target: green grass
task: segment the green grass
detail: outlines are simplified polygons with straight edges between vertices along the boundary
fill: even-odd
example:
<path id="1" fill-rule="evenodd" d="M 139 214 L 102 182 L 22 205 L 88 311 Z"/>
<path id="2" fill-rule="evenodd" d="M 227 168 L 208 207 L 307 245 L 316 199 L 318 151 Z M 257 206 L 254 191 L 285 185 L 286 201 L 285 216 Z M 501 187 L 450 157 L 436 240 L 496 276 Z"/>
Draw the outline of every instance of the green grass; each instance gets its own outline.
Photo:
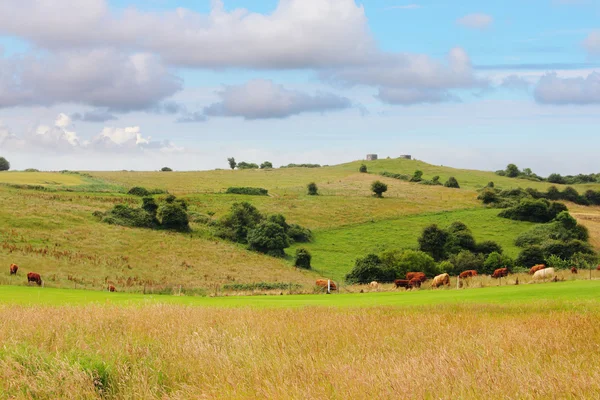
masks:
<path id="1" fill-rule="evenodd" d="M 519 250 L 514 244 L 514 238 L 521 233 L 531 228 L 535 224 L 510 220 L 497 217 L 498 209 L 477 209 L 412 215 L 390 220 L 360 224 L 352 226 L 315 232 L 315 240 L 311 243 L 295 245 L 287 251 L 289 255 L 293 255 L 297 247 L 306 247 L 313 255 L 312 266 L 321 274 L 337 280 L 342 280 L 347 273 L 353 268 L 356 258 L 365 256 L 370 253 L 378 253 L 386 249 L 417 248 L 417 240 L 426 226 L 436 224 L 443 228 L 456 221 L 461 221 L 469 227 L 477 241 L 492 240 L 500 244 L 508 255 L 515 257 Z"/>
<path id="2" fill-rule="evenodd" d="M 259 307 L 257 308 L 320 306 L 345 307 L 396 306 L 422 306 L 469 303 L 478 304 L 525 304 L 546 301 L 589 301 L 600 305 L 600 280 L 578 280 L 554 283 L 501 286 L 475 289 L 402 291 L 358 294 L 259 296 L 198 297 L 163 296 L 47 288 L 0 286 L 0 305 L 40 305 L 53 306 L 97 304 L 104 305 L 129 305 L 172 304 L 207 307 Z"/>
<path id="3" fill-rule="evenodd" d="M 61 186 L 73 186 L 80 185 L 84 183 L 83 177 L 77 174 L 67 174 L 55 172 L 2 172 L 0 175 L 0 183 L 11 184 L 31 185 L 54 186 L 60 185 Z"/>

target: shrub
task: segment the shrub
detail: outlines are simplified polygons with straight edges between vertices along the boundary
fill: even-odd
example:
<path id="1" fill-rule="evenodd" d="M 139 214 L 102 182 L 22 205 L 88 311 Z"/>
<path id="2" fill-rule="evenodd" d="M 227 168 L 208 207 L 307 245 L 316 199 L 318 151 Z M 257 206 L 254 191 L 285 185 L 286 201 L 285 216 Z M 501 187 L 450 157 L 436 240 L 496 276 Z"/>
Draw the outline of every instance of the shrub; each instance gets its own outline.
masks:
<path id="1" fill-rule="evenodd" d="M 383 252 L 380 257 L 386 271 L 392 271 L 394 278 L 404 279 L 407 272 L 424 272 L 427 276 L 431 277 L 435 276 L 438 272 L 437 266 L 435 260 L 428 254 L 421 251 L 407 249 L 409 250 L 395 250 Z"/>
<path id="2" fill-rule="evenodd" d="M 421 170 L 416 170 L 410 180 L 410 182 L 420 182 L 424 179 L 422 179 L 423 173 Z"/>
<path id="3" fill-rule="evenodd" d="M 311 164 L 307 163 L 301 164 L 295 164 L 291 163 L 286 166 L 282 166 L 279 168 L 319 168 L 322 166 L 319 164 Z"/>
<path id="4" fill-rule="evenodd" d="M 499 215 L 501 217 L 515 220 L 545 223 L 552 220 L 561 212 L 566 210 L 565 206 L 559 203 L 551 203 L 544 199 L 534 199 L 526 198 L 521 200 L 517 206 L 502 211 Z"/>
<path id="5" fill-rule="evenodd" d="M 493 181 L 490 181 L 486 186 L 486 188 L 492 188 L 493 190 L 494 186 L 495 186 Z"/>
<path id="6" fill-rule="evenodd" d="M 151 215 L 141 208 L 132 208 L 118 203 L 113 209 L 106 213 L 102 220 L 104 222 L 109 224 L 129 227 L 146 228 L 151 228 L 155 227 L 155 222 Z"/>
<path id="7" fill-rule="evenodd" d="M 380 181 L 374 181 L 371 186 L 371 190 L 374 194 L 374 196 L 379 198 L 383 197 L 383 193 L 387 191 L 388 190 L 388 186 L 384 183 Z"/>
<path id="8" fill-rule="evenodd" d="M 290 224 L 287 233 L 288 236 L 292 242 L 302 243 L 311 242 L 313 237 L 312 232 L 308 229 L 296 224 Z"/>
<path id="9" fill-rule="evenodd" d="M 468 250 L 464 250 L 459 253 L 451 255 L 448 260 L 454 267 L 452 274 L 457 276 L 461 272 L 467 270 L 474 270 L 481 271 L 484 263 L 485 257 L 480 254 L 475 254 Z"/>
<path id="10" fill-rule="evenodd" d="M 0 157 L 0 171 L 6 171 L 10 170 L 10 165 L 9 161 L 5 158 L 4 157 Z"/>
<path id="11" fill-rule="evenodd" d="M 132 187 L 128 192 L 129 195 L 133 195 L 142 197 L 149 196 L 150 194 L 150 192 L 146 189 L 142 187 Z"/>
<path id="12" fill-rule="evenodd" d="M 515 164 L 508 164 L 505 171 L 506 173 L 505 175 L 508 177 L 515 178 L 519 176 L 520 174 L 520 172 L 518 168 Z"/>
<path id="13" fill-rule="evenodd" d="M 154 198 L 152 197 L 144 197 L 142 200 L 142 209 L 150 215 L 153 219 L 156 218 L 157 212 L 157 211 L 159 207 Z"/>
<path id="14" fill-rule="evenodd" d="M 477 199 L 481 201 L 485 204 L 489 204 L 497 202 L 499 200 L 498 197 L 497 193 L 493 190 L 488 189 L 484 189 L 478 196 Z"/>
<path id="15" fill-rule="evenodd" d="M 435 176 L 431 179 L 433 180 L 423 180 L 419 183 L 425 185 L 429 185 L 433 186 L 440 185 L 441 187 L 442 183 L 440 182 L 439 181 L 440 177 L 439 176 Z"/>
<path id="16" fill-rule="evenodd" d="M 157 215 L 162 227 L 165 229 L 184 231 L 189 230 L 189 221 L 188 216 L 186 210 L 182 207 L 180 203 L 175 202 L 173 203 L 168 203 L 161 206 L 158 210 Z"/>
<path id="17" fill-rule="evenodd" d="M 289 247 L 290 244 L 287 236 L 283 228 L 277 223 L 266 221 L 258 224 L 255 228 L 251 229 L 248 233 L 247 239 L 250 249 L 264 253 L 276 257 L 283 257 L 285 248 Z"/>
<path id="18" fill-rule="evenodd" d="M 237 164 L 234 157 L 231 157 L 227 159 L 227 160 L 231 169 L 234 170 L 236 168 Z"/>
<path id="19" fill-rule="evenodd" d="M 252 204 L 246 202 L 233 204 L 229 213 L 222 218 L 219 223 L 223 230 L 219 232 L 219 236 L 224 237 L 233 241 L 241 243 L 247 243 L 248 232 L 264 219 L 262 215 Z"/>
<path id="20" fill-rule="evenodd" d="M 37 169 L 33 168 L 28 168 L 23 171 L 25 172 L 41 172 Z"/>
<path id="21" fill-rule="evenodd" d="M 587 190 L 584 195 L 584 196 L 589 204 L 596 205 L 600 205 L 600 191 L 588 190 Z"/>
<path id="22" fill-rule="evenodd" d="M 508 256 L 502 254 L 498 252 L 492 252 L 486 257 L 482 267 L 480 271 L 477 271 L 483 274 L 492 274 L 496 269 L 503 268 L 507 268 L 511 269 L 514 265 L 514 261 Z"/>
<path id="23" fill-rule="evenodd" d="M 446 255 L 459 253 L 464 250 L 475 251 L 476 244 L 474 238 L 469 230 L 462 230 L 464 231 L 449 232 L 446 242 L 444 246 L 444 251 Z"/>
<path id="24" fill-rule="evenodd" d="M 268 194 L 268 190 L 263 188 L 245 187 L 229 187 L 226 191 L 227 194 L 254 195 L 252 196 L 267 196 Z"/>
<path id="25" fill-rule="evenodd" d="M 420 250 L 432 256 L 435 261 L 439 261 L 445 258 L 445 253 L 444 248 L 448 237 L 448 233 L 440 228 L 436 225 L 430 225 L 424 229 L 418 240 Z"/>
<path id="26" fill-rule="evenodd" d="M 348 283 L 355 284 L 366 284 L 372 281 L 385 282 L 392 282 L 395 278 L 395 273 L 389 269 L 386 269 L 381 260 L 376 254 L 370 254 L 365 257 L 357 259 L 354 267 L 350 273 L 346 275 L 345 279 Z"/>
<path id="27" fill-rule="evenodd" d="M 453 177 L 449 177 L 447 181 L 444 184 L 445 187 L 451 188 L 455 188 L 459 189 L 460 187 L 458 181 Z"/>
<path id="28" fill-rule="evenodd" d="M 496 175 L 501 176 L 506 176 L 506 171 L 504 170 L 499 170 L 495 172 Z"/>
<path id="29" fill-rule="evenodd" d="M 272 283 L 266 282 L 260 282 L 258 283 L 246 283 L 224 284 L 222 288 L 225 290 L 240 291 L 266 290 L 277 290 L 300 289 L 303 285 L 292 283 L 276 282 Z"/>
<path id="30" fill-rule="evenodd" d="M 563 259 L 570 259 L 575 253 L 590 254 L 594 254 L 594 251 L 590 244 L 579 240 L 562 241 L 556 240 L 545 242 L 540 246 L 545 258 L 547 258 L 553 255 L 557 256 Z"/>
<path id="31" fill-rule="evenodd" d="M 571 264 L 570 260 L 563 259 L 558 256 L 554 255 L 550 255 L 546 260 L 546 265 L 553 268 L 558 269 L 566 269 L 570 268 Z"/>
<path id="32" fill-rule="evenodd" d="M 547 181 L 551 183 L 559 184 L 563 184 L 565 183 L 565 179 L 559 174 L 555 173 L 548 175 Z"/>
<path id="33" fill-rule="evenodd" d="M 312 182 L 307 185 L 308 195 L 309 195 L 313 196 L 318 195 L 318 188 L 316 184 L 317 183 Z"/>
<path id="34" fill-rule="evenodd" d="M 267 160 L 260 165 L 260 169 L 271 169 L 273 168 L 273 164 Z"/>
<path id="35" fill-rule="evenodd" d="M 172 172 L 173 170 L 171 168 L 167 167 L 163 167 L 161 170 L 161 172 Z"/>
<path id="36" fill-rule="evenodd" d="M 257 169 L 260 167 L 255 163 L 253 163 L 241 162 L 237 164 L 237 168 L 240 170 L 249 169 Z"/>
<path id="37" fill-rule="evenodd" d="M 503 250 L 501 246 L 497 243 L 493 241 L 484 241 L 477 243 L 475 246 L 475 252 L 479 254 L 482 254 L 486 256 L 492 253 L 496 252 L 502 255 L 503 251 Z"/>
<path id="38" fill-rule="evenodd" d="M 379 174 L 382 176 L 392 178 L 404 181 L 408 181 L 412 178 L 410 176 L 406 175 L 393 173 L 384 171 Z"/>
<path id="39" fill-rule="evenodd" d="M 545 197 L 550 200 L 559 200 L 561 196 L 561 194 L 559 190 L 556 186 L 552 186 L 548 188 L 548 189 Z"/>
<path id="40" fill-rule="evenodd" d="M 361 166 L 359 168 L 359 172 L 363 173 L 367 173 L 367 166 L 365 164 L 361 164 Z"/>
<path id="41" fill-rule="evenodd" d="M 299 268 L 306 269 L 311 269 L 311 261 L 312 257 L 310 253 L 307 249 L 303 248 L 299 248 L 297 249 L 296 250 L 295 257 L 295 261 L 294 265 Z"/>
<path id="42" fill-rule="evenodd" d="M 447 273 L 452 275 L 454 272 L 455 266 L 449 261 L 447 260 L 443 260 L 445 261 L 440 262 L 437 267 L 440 273 Z"/>
<path id="43" fill-rule="evenodd" d="M 521 251 L 515 261 L 515 265 L 530 268 L 535 265 L 542 264 L 545 262 L 545 257 L 543 252 L 540 246 L 535 245 L 526 248 Z"/>

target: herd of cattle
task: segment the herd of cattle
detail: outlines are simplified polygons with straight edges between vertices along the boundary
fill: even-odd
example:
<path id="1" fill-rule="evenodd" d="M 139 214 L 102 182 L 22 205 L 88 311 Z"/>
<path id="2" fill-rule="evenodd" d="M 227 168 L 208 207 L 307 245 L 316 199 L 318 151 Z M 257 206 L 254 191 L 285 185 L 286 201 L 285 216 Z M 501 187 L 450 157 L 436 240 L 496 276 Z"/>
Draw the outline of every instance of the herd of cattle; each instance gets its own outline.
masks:
<path id="1" fill-rule="evenodd" d="M 41 275 L 37 273 L 31 272 L 30 271 L 27 275 L 27 280 L 28 284 L 30 283 L 34 283 L 38 285 L 39 286 L 41 286 L 43 282 L 42 283 Z M 19 269 L 18 265 L 14 264 L 11 264 L 9 269 L 10 275 L 14 275 L 16 276 Z M 111 292 L 116 292 L 116 288 L 112 285 L 108 285 L 108 290 Z"/>
<path id="2" fill-rule="evenodd" d="M 428 279 L 424 272 L 408 272 L 405 279 L 396 279 L 394 282 L 395 288 L 404 288 L 407 290 L 416 288 L 420 288 L 422 284 Z M 554 268 L 548 268 L 546 265 L 540 264 L 534 266 L 529 270 L 529 274 L 533 276 L 533 280 L 541 280 L 552 279 L 557 280 Z M 438 288 L 442 286 L 450 286 L 450 276 L 447 272 L 434 277 L 431 283 L 431 288 Z M 508 276 L 510 273 L 508 268 L 499 268 L 494 271 L 491 277 L 497 279 Z M 474 277 L 478 275 L 477 270 L 466 270 L 459 274 L 459 279 L 462 280 Z M 332 290 L 337 290 L 336 286 L 332 281 L 324 280 L 317 280 L 316 285 L 325 288 L 329 287 Z M 375 281 L 369 282 L 369 287 L 373 289 L 379 288 L 379 283 Z M 579 272 L 575 266 L 570 269 L 572 274 L 576 274 Z M 596 270 L 600 271 L 600 265 L 598 265 Z M 518 285 L 518 277 L 515 283 Z"/>

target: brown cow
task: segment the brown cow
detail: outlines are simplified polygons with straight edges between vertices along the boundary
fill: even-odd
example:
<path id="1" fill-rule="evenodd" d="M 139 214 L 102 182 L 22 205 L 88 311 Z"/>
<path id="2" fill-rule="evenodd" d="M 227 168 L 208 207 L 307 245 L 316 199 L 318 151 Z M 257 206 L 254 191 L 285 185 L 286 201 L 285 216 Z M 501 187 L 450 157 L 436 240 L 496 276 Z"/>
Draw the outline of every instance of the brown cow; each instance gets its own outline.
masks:
<path id="1" fill-rule="evenodd" d="M 600 271 L 600 265 L 598 265 L 597 268 L 598 271 Z"/>
<path id="2" fill-rule="evenodd" d="M 396 288 L 403 287 L 406 289 L 410 289 L 411 288 L 410 283 L 410 282 L 411 281 L 407 280 L 398 279 L 394 281 L 394 283 Z"/>
<path id="3" fill-rule="evenodd" d="M 412 288 L 420 288 L 421 286 L 421 280 L 417 278 L 414 278 L 409 281 L 409 286 Z"/>
<path id="4" fill-rule="evenodd" d="M 38 287 L 42 285 L 42 280 L 40 275 L 36 273 L 31 272 L 27 274 L 28 283 L 33 282 L 37 283 Z"/>
<path id="5" fill-rule="evenodd" d="M 15 264 L 11 264 L 10 267 L 10 275 L 16 275 L 19 267 Z"/>
<path id="6" fill-rule="evenodd" d="M 320 279 L 316 281 L 316 286 L 321 287 L 327 289 L 328 287 L 328 280 L 324 279 Z M 337 290 L 336 284 L 332 281 L 329 281 L 329 286 L 330 290 Z"/>
<path id="7" fill-rule="evenodd" d="M 116 292 L 116 290 L 115 286 L 111 285 L 110 284 L 108 288 L 109 292 Z"/>
<path id="8" fill-rule="evenodd" d="M 576 267 L 571 267 L 571 273 L 574 274 L 578 274 L 578 271 Z"/>
<path id="9" fill-rule="evenodd" d="M 472 277 L 477 276 L 477 271 L 475 270 L 467 270 L 465 271 L 464 271 L 459 274 L 459 278 L 464 279 Z"/>
<path id="10" fill-rule="evenodd" d="M 406 275 L 406 280 L 418 279 L 421 283 L 425 282 L 427 279 L 425 273 L 421 272 L 408 272 Z"/>
<path id="11" fill-rule="evenodd" d="M 547 267 L 543 264 L 539 264 L 534 266 L 530 269 L 529 274 L 532 275 L 536 272 L 540 270 L 544 269 Z"/>
<path id="12" fill-rule="evenodd" d="M 449 274 L 446 273 L 438 275 L 433 279 L 431 287 L 436 288 L 443 285 L 449 286 L 450 284 L 450 278 Z"/>
<path id="13" fill-rule="evenodd" d="M 509 273 L 508 268 L 498 268 L 500 269 L 496 269 L 492 275 L 492 278 L 499 278 L 508 276 Z"/>

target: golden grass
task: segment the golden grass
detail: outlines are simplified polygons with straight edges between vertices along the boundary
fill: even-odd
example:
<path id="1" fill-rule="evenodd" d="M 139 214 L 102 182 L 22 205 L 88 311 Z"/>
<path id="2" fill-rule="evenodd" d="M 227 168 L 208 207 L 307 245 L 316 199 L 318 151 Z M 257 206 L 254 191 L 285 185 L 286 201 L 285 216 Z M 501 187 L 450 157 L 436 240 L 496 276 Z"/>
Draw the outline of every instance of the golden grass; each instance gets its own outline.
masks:
<path id="1" fill-rule="evenodd" d="M 53 186 L 54 185 L 74 186 L 84 183 L 80 175 L 72 174 L 66 174 L 55 172 L 0 172 L 0 183 L 31 185 Z"/>
<path id="2" fill-rule="evenodd" d="M 0 397 L 20 399 L 93 398 L 126 399 L 207 399 L 224 398 L 247 399 L 367 399 L 505 399 L 600 398 L 600 392 L 600 310 L 596 303 L 563 303 L 543 302 L 533 306 L 486 305 L 347 309 L 322 308 L 284 309 L 212 309 L 159 305 L 139 307 L 0 307 Z"/>

